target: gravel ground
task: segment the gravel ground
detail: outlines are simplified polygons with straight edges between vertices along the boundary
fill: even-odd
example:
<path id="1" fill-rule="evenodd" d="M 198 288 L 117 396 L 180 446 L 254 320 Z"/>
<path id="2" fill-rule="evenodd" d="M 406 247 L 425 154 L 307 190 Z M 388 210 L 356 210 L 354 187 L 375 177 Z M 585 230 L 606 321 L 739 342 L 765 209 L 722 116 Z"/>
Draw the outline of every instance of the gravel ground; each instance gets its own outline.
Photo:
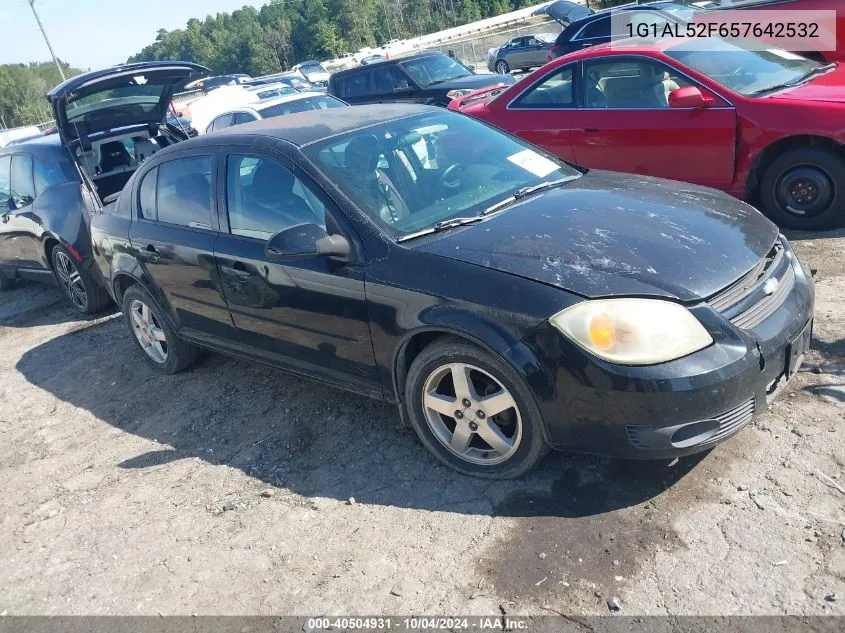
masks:
<path id="1" fill-rule="evenodd" d="M 639 463 L 553 453 L 530 477 L 507 483 L 480 481 L 454 474 L 431 459 L 411 432 L 398 428 L 396 408 L 244 362 L 209 354 L 192 370 L 173 377 L 156 376 L 140 359 L 118 314 L 80 321 L 53 288 L 26 283 L 0 297 L 0 614 L 498 614 L 605 614 L 608 598 L 617 597 L 627 614 L 845 614 L 845 310 L 845 231 L 835 233 L 792 236 L 800 256 L 816 271 L 817 306 L 814 347 L 787 392 L 751 427 L 709 453 L 675 463 Z"/>

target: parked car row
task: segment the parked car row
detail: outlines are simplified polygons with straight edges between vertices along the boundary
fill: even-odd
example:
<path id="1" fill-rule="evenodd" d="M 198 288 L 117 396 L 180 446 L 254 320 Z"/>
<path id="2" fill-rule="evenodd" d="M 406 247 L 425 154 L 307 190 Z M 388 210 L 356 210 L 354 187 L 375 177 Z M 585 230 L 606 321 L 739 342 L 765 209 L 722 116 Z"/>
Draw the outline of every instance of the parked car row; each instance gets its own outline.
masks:
<path id="1" fill-rule="evenodd" d="M 766 135 L 789 156 L 797 149 L 774 133 L 807 125 L 796 97 L 795 110 L 766 117 L 762 108 L 791 107 L 785 94 L 805 87 L 812 96 L 834 89 L 840 70 L 780 54 L 744 59 L 745 49 L 724 43 L 725 73 L 712 77 L 682 50 L 667 42 L 611 53 L 599 47 L 555 61 L 516 84 L 510 76 L 476 75 L 446 55 L 424 54 L 353 68 L 331 76 L 327 94 L 280 95 L 222 113 L 194 139 L 166 119 L 174 89 L 208 70 L 182 61 L 134 64 L 74 77 L 49 92 L 59 134 L 0 150 L 0 287 L 19 277 L 53 276 L 78 310 L 93 313 L 111 299 L 120 307 L 140 357 L 161 374 L 185 370 L 207 349 L 245 358 L 397 404 L 401 418 L 439 460 L 462 473 L 497 478 L 520 476 L 552 448 L 647 458 L 673 458 L 707 449 L 737 433 L 767 407 L 799 369 L 813 333 L 813 282 L 774 223 L 743 201 L 703 186 L 574 166 L 582 150 L 640 156 L 634 160 L 680 161 L 664 129 L 687 135 L 709 179 L 750 163 L 811 217 L 830 191 L 811 192 L 811 183 L 832 185 L 835 208 L 842 209 L 837 163 L 828 163 L 821 181 L 812 152 L 834 153 L 832 146 L 812 145 L 799 163 L 767 175 L 783 158 L 749 141 Z M 717 154 L 725 144 L 739 149 L 730 160 Z M 590 120 L 625 109 L 625 118 Z M 734 57 L 749 67 L 730 72 Z M 348 107 L 336 98 L 370 104 Z M 487 85 L 493 92 L 465 95 Z"/>

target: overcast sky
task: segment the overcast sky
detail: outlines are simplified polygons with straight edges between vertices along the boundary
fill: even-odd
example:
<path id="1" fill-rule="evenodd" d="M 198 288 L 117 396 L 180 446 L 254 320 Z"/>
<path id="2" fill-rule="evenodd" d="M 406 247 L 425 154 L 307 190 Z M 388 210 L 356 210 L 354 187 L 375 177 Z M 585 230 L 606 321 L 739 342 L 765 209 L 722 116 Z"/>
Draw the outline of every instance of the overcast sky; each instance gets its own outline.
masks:
<path id="1" fill-rule="evenodd" d="M 121 63 L 153 41 L 159 27 L 171 30 L 183 27 L 191 17 L 203 18 L 209 14 L 232 11 L 245 5 L 262 6 L 267 0 L 36 0 L 35 4 L 57 56 L 75 67 L 96 69 Z M 27 0 L 0 0 L 0 64 L 50 60 L 49 51 L 39 30 Z"/>

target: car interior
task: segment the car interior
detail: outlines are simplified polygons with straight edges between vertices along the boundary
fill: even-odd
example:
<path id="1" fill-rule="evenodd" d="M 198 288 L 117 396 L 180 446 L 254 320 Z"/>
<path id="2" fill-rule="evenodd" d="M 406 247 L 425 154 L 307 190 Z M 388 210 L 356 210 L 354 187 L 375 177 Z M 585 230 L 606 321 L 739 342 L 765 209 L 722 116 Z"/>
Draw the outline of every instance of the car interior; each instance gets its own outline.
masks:
<path id="1" fill-rule="evenodd" d="M 608 62 L 588 65 L 585 74 L 585 106 L 592 108 L 668 108 L 668 97 L 671 92 L 681 87 L 691 85 L 689 81 L 679 76 L 671 74 L 664 67 L 653 63 L 633 62 Z"/>

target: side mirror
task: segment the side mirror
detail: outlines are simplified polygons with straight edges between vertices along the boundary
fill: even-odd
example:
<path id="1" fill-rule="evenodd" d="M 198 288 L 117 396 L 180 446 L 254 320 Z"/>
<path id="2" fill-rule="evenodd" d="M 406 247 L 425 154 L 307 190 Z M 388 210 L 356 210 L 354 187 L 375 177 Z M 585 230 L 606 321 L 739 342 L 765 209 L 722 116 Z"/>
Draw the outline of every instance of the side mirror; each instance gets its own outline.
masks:
<path id="1" fill-rule="evenodd" d="M 668 96 L 668 104 L 670 108 L 706 108 L 712 106 L 715 100 L 712 97 L 704 95 L 698 87 L 692 86 L 688 86 L 673 90 Z"/>
<path id="2" fill-rule="evenodd" d="M 275 260 L 319 256 L 326 256 L 347 257 L 350 253 L 351 248 L 347 239 L 340 235 L 330 235 L 321 227 L 311 222 L 290 227 L 274 235 L 269 239 L 265 248 L 265 253 L 268 259 Z"/>

